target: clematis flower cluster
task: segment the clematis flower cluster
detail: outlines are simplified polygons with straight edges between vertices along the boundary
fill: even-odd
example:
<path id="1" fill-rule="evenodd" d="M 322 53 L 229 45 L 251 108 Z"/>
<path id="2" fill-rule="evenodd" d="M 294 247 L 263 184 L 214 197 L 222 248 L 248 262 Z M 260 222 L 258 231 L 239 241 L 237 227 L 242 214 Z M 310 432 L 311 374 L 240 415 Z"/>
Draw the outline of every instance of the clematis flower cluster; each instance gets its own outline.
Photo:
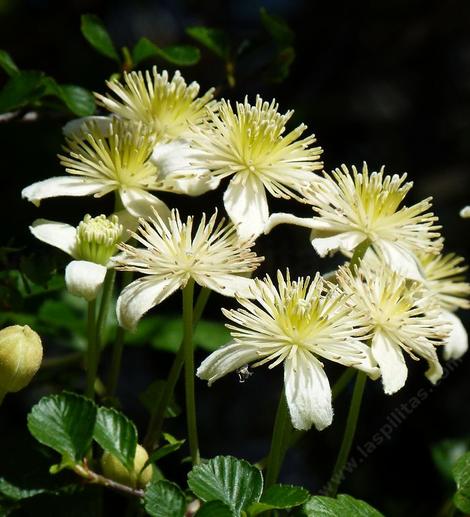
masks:
<path id="1" fill-rule="evenodd" d="M 72 259 L 64 271 L 68 291 L 91 301 L 98 297 L 110 268 L 138 275 L 117 295 L 116 314 L 121 327 L 133 331 L 145 314 L 191 282 L 237 300 L 240 307 L 223 311 L 233 340 L 204 359 L 196 374 L 211 384 L 225 375 L 246 366 L 284 367 L 284 392 L 295 429 L 326 428 L 333 420 L 332 393 L 327 373 L 329 361 L 364 372 L 373 380 L 381 378 L 385 393 L 392 394 L 404 387 L 412 360 L 423 359 L 427 364 L 426 377 L 435 384 L 443 373 L 438 351 L 442 347 L 445 359 L 460 357 L 468 349 L 468 336 L 455 311 L 470 308 L 470 285 L 465 281 L 463 259 L 453 254 L 442 255 L 443 241 L 430 197 L 416 203 L 405 202 L 413 185 L 404 174 L 386 174 L 384 168 L 370 173 L 366 163 L 361 170 L 343 165 L 330 173 L 322 172 L 321 150 L 314 135 L 303 136 L 308 126 L 302 123 L 288 130 L 293 111 L 282 112 L 275 100 L 267 101 L 257 96 L 253 103 L 215 100 L 213 87 L 201 95 L 197 82 L 187 83 L 178 71 L 171 77 L 155 68 L 150 71 L 125 73 L 121 81 L 107 81 L 108 93 L 95 93 L 103 114 L 69 122 L 64 128 L 66 143 L 59 159 L 67 175 L 40 180 L 22 190 L 22 196 L 37 205 L 46 198 L 92 196 L 96 200 L 113 193 L 116 208 L 111 216 L 86 214 L 78 226 L 38 218 L 29 228 L 35 237 L 66 252 Z M 251 278 L 263 259 L 253 251 L 257 239 L 282 223 L 310 228 L 310 243 L 321 258 L 340 251 L 346 262 L 328 280 L 315 271 L 308 277 L 291 278 L 289 270 L 272 277 Z M 200 196 L 228 182 L 222 197 L 228 223 L 201 200 L 199 213 L 183 217 L 178 209 L 168 206 L 172 194 Z M 306 219 L 289 212 L 270 214 L 268 195 L 311 206 L 314 214 Z M 461 216 L 468 216 L 467 206 Z"/>

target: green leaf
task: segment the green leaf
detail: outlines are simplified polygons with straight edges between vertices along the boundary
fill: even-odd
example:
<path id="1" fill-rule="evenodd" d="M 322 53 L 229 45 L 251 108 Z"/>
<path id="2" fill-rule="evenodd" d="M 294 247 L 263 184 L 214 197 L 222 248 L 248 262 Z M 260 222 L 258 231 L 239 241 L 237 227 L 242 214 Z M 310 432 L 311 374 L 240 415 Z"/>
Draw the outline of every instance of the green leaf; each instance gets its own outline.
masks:
<path id="1" fill-rule="evenodd" d="M 293 47 L 286 47 L 279 52 L 272 63 L 270 65 L 267 75 L 267 80 L 277 83 L 281 82 L 287 78 L 289 74 L 290 68 L 295 58 L 295 51 Z"/>
<path id="2" fill-rule="evenodd" d="M 141 37 L 135 45 L 132 50 L 132 60 L 135 66 L 141 63 L 141 62 L 158 55 L 158 50 L 157 46 L 153 43 L 146 37 Z"/>
<path id="3" fill-rule="evenodd" d="M 432 446 L 431 452 L 434 463 L 444 478 L 451 480 L 453 480 L 452 468 L 460 457 L 469 449 L 469 439 L 446 439 Z"/>
<path id="4" fill-rule="evenodd" d="M 4 50 L 0 49 L 0 65 L 3 69 L 9 76 L 13 76 L 19 74 L 20 72 L 19 68 L 17 66 L 14 62 L 9 53 Z"/>
<path id="5" fill-rule="evenodd" d="M 285 21 L 281 17 L 269 14 L 265 8 L 260 8 L 260 16 L 262 24 L 277 44 L 282 48 L 292 46 L 295 36 L 295 34 Z"/>
<path id="6" fill-rule="evenodd" d="M 253 516 L 268 510 L 277 509 L 289 509 L 300 505 L 306 502 L 310 495 L 308 491 L 302 487 L 278 484 L 270 487 L 265 491 L 259 501 L 252 504 L 248 509 L 250 516 Z"/>
<path id="7" fill-rule="evenodd" d="M 213 352 L 230 341 L 231 337 L 230 333 L 223 323 L 207 320 L 201 320 L 196 327 L 193 338 L 194 345 L 200 347 L 208 352 Z"/>
<path id="8" fill-rule="evenodd" d="M 11 77 L 0 92 L 0 112 L 5 112 L 17 109 L 40 98 L 44 90 L 42 82 L 43 74 L 37 71 L 25 71 Z"/>
<path id="9" fill-rule="evenodd" d="M 18 487 L 12 484 L 3 478 L 0 478 L 0 494 L 10 500 L 17 501 L 30 498 L 34 496 L 45 492 L 45 489 L 26 489 Z"/>
<path id="10" fill-rule="evenodd" d="M 200 58 L 200 52 L 198 48 L 191 45 L 175 45 L 173 46 L 168 46 L 164 48 L 160 49 L 158 53 L 160 57 L 173 64 L 180 66 L 190 66 L 195 64 L 199 62 Z"/>
<path id="11" fill-rule="evenodd" d="M 206 47 L 223 60 L 228 60 L 230 52 L 230 47 L 228 37 L 226 33 L 220 29 L 216 29 L 203 26 L 195 26 L 186 28 L 186 33 L 194 39 Z"/>
<path id="12" fill-rule="evenodd" d="M 98 16 L 90 14 L 81 15 L 81 31 L 83 35 L 93 48 L 103 55 L 120 63 L 119 56 L 115 48 L 111 38 L 101 19 Z"/>
<path id="13" fill-rule="evenodd" d="M 166 381 L 159 379 L 150 384 L 145 391 L 140 394 L 139 399 L 147 410 L 151 413 L 153 410 L 153 408 L 157 406 L 163 394 L 163 389 Z M 181 409 L 176 402 L 173 395 L 172 396 L 168 406 L 165 414 L 165 418 L 172 418 L 177 416 L 181 413 Z"/>
<path id="14" fill-rule="evenodd" d="M 60 85 L 61 93 L 61 98 L 70 111 L 76 115 L 82 117 L 93 115 L 96 108 L 94 97 L 90 91 L 79 86 L 73 85 Z"/>
<path id="15" fill-rule="evenodd" d="M 235 515 L 228 505 L 220 501 L 215 500 L 205 503 L 197 512 L 195 517 L 234 517 Z"/>
<path id="16" fill-rule="evenodd" d="M 153 517 L 184 517 L 186 504 L 184 495 L 180 488 L 174 483 L 165 480 L 161 480 L 156 482 L 151 481 L 147 486 L 144 496 L 144 500 L 145 508 L 148 514 Z"/>
<path id="17" fill-rule="evenodd" d="M 97 412 L 93 437 L 98 444 L 107 452 L 111 453 L 115 457 L 130 470 L 133 468 L 137 442 L 137 430 L 133 422 L 128 419 L 125 415 L 111 408 L 100 407 Z"/>
<path id="18" fill-rule="evenodd" d="M 470 513 L 470 451 L 461 456 L 453 467 L 452 472 L 457 486 L 457 490 L 453 498 L 455 506 L 464 513 Z"/>
<path id="19" fill-rule="evenodd" d="M 163 437 L 168 443 L 159 448 L 152 453 L 146 463 L 147 464 L 156 462 L 162 458 L 178 450 L 184 444 L 186 440 L 178 440 L 171 435 L 167 433 L 163 433 Z"/>
<path id="20" fill-rule="evenodd" d="M 218 456 L 205 463 L 195 466 L 188 475 L 188 485 L 197 497 L 205 501 L 219 500 L 227 504 L 237 517 L 252 503 L 259 500 L 262 492 L 263 484 L 261 473 L 258 469 L 247 462 L 230 456 Z"/>
<path id="21" fill-rule="evenodd" d="M 91 445 L 96 417 L 96 406 L 92 401 L 82 396 L 67 392 L 56 395 L 45 396 L 34 406 L 28 416 L 28 428 L 32 435 L 41 443 L 50 447 L 60 453 L 66 462 L 78 463 L 82 460 Z"/>
<path id="22" fill-rule="evenodd" d="M 304 505 L 303 509 L 307 517 L 383 517 L 383 515 L 379 512 L 363 501 L 354 498 L 348 495 L 340 494 L 336 498 L 332 498 L 324 496 L 314 496 Z"/>

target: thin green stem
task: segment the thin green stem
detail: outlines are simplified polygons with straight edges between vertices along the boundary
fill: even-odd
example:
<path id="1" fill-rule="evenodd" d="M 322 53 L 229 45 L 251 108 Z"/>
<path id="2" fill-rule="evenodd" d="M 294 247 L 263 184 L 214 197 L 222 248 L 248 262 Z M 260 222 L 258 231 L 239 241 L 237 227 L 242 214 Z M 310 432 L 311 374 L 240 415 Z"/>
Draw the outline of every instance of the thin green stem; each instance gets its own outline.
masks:
<path id="1" fill-rule="evenodd" d="M 87 372 L 86 391 L 86 396 L 92 399 L 94 398 L 94 387 L 98 369 L 98 361 L 99 351 L 97 350 L 96 333 L 96 300 L 88 301 L 88 321 L 87 328 L 88 340 L 87 357 L 86 368 Z"/>
<path id="2" fill-rule="evenodd" d="M 185 376 L 186 415 L 187 421 L 188 438 L 191 458 L 193 465 L 199 464 L 200 460 L 198 443 L 194 381 L 194 353 L 192 340 L 193 328 L 193 305 L 194 283 L 192 277 L 183 289 L 183 346 L 184 354 Z"/>
<path id="3" fill-rule="evenodd" d="M 268 487 L 274 484 L 278 477 L 287 448 L 286 446 L 286 435 L 291 429 L 290 418 L 286 400 L 284 386 L 283 386 L 274 423 L 270 450 L 268 458 L 265 486 Z"/>
<path id="4" fill-rule="evenodd" d="M 101 349 L 103 345 L 102 340 L 104 327 L 108 316 L 109 308 L 111 303 L 116 273 L 114 269 L 108 269 L 105 278 L 103 285 L 102 294 L 96 325 L 96 338 L 98 350 L 102 350 Z"/>
<path id="5" fill-rule="evenodd" d="M 348 385 L 353 378 L 356 372 L 355 368 L 350 367 L 343 371 L 343 372 L 333 386 L 332 391 L 332 399 L 335 400 L 344 390 Z"/>
<path id="6" fill-rule="evenodd" d="M 83 358 L 84 354 L 81 352 L 73 352 L 68 354 L 56 357 L 47 358 L 42 361 L 41 366 L 41 372 L 47 369 L 51 369 L 59 367 L 63 367 L 80 362 Z"/>
<path id="7" fill-rule="evenodd" d="M 327 495 L 331 497 L 335 497 L 339 486 L 342 480 L 344 468 L 349 455 L 354 438 L 358 420 L 361 404 L 367 377 L 364 372 L 358 371 L 354 387 L 351 403 L 348 414 L 346 426 L 337 460 L 328 487 Z"/>
<path id="8" fill-rule="evenodd" d="M 181 343 L 172 365 L 164 386 L 162 394 L 158 404 L 156 404 L 152 411 L 144 443 L 144 447 L 150 451 L 154 449 L 160 437 L 165 416 L 168 406 L 172 397 L 184 363 L 184 350 L 183 343 Z M 201 317 L 211 292 L 208 288 L 202 288 L 200 292 L 193 311 L 193 327 L 195 328 Z"/>
<path id="9" fill-rule="evenodd" d="M 114 397 L 117 388 L 121 367 L 122 359 L 122 355 L 124 347 L 124 339 L 125 331 L 122 327 L 118 327 L 117 329 L 115 341 L 113 345 L 113 351 L 108 379 L 106 392 L 109 397 Z"/>

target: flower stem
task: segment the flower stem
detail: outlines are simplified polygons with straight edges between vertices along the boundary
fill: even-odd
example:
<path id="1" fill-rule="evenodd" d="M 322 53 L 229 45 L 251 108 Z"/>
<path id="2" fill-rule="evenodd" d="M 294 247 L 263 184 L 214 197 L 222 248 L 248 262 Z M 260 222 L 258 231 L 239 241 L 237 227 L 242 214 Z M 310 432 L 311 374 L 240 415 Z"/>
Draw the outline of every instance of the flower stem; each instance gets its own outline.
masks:
<path id="1" fill-rule="evenodd" d="M 335 400 L 344 390 L 350 382 L 354 376 L 356 372 L 355 368 L 349 367 L 344 371 L 335 383 L 332 388 L 332 399 Z"/>
<path id="2" fill-rule="evenodd" d="M 354 387 L 351 403 L 348 414 L 346 426 L 337 460 L 333 470 L 332 476 L 328 485 L 327 495 L 331 497 L 335 497 L 343 476 L 343 471 L 351 449 L 357 425 L 361 404 L 367 377 L 364 372 L 358 371 Z"/>
<path id="3" fill-rule="evenodd" d="M 154 406 L 150 419 L 146 435 L 144 442 L 144 446 L 148 451 L 152 451 L 156 445 L 160 437 L 165 416 L 168 406 L 172 397 L 184 363 L 184 350 L 183 343 L 181 343 L 172 365 L 164 386 L 162 394 L 158 404 Z M 209 288 L 202 288 L 199 295 L 193 311 L 193 328 L 195 328 L 201 317 L 211 292 Z"/>
<path id="4" fill-rule="evenodd" d="M 94 400 L 94 387 L 98 369 L 98 361 L 99 351 L 97 350 L 96 331 L 96 300 L 88 301 L 88 322 L 87 327 L 88 341 L 87 358 L 86 367 L 87 371 L 86 396 Z"/>
<path id="5" fill-rule="evenodd" d="M 101 301 L 96 324 L 96 335 L 97 347 L 99 351 L 101 351 L 102 345 L 103 330 L 107 319 L 113 292 L 116 273 L 114 269 L 108 269 L 105 278 L 103 285 Z"/>
<path id="6" fill-rule="evenodd" d="M 286 445 L 286 436 L 291 427 L 289 413 L 286 400 L 284 386 L 283 386 L 279 401 L 273 429 L 270 452 L 269 452 L 266 475 L 266 479 L 265 483 L 266 487 L 273 485 L 276 481 L 278 477 L 287 448 Z"/>
<path id="7" fill-rule="evenodd" d="M 184 355 L 185 377 L 186 414 L 187 420 L 188 437 L 191 459 L 193 465 L 199 464 L 200 459 L 198 445 L 194 381 L 194 353 L 192 340 L 193 328 L 193 305 L 194 281 L 191 278 L 183 289 L 183 347 Z"/>

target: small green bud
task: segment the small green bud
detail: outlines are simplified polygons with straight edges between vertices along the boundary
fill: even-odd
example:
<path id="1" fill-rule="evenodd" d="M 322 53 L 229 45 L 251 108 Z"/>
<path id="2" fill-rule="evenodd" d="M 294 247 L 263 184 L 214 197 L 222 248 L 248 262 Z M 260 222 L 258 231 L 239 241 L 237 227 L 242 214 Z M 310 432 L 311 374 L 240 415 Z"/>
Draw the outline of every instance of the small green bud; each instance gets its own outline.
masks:
<path id="1" fill-rule="evenodd" d="M 88 213 L 80 223 L 77 229 L 77 250 L 79 259 L 100 264 L 105 265 L 115 252 L 117 244 L 121 241 L 123 230 L 123 226 L 120 224 L 117 216 L 113 215 L 108 218 L 104 215 L 102 215 L 92 218 Z"/>
<path id="2" fill-rule="evenodd" d="M 143 471 L 142 469 L 148 459 L 148 453 L 139 443 L 136 448 L 136 452 L 134 460 L 134 467 L 132 471 L 130 471 L 114 456 L 106 451 L 101 458 L 101 465 L 103 473 L 106 477 L 122 484 L 135 488 L 144 488 L 150 481 L 153 475 L 153 467 L 150 463 Z"/>
<path id="3" fill-rule="evenodd" d="M 42 359 L 43 351 L 40 336 L 28 326 L 13 325 L 0 330 L 0 401 L 6 393 L 19 391 L 29 384 L 32 378 L 40 367 Z"/>

